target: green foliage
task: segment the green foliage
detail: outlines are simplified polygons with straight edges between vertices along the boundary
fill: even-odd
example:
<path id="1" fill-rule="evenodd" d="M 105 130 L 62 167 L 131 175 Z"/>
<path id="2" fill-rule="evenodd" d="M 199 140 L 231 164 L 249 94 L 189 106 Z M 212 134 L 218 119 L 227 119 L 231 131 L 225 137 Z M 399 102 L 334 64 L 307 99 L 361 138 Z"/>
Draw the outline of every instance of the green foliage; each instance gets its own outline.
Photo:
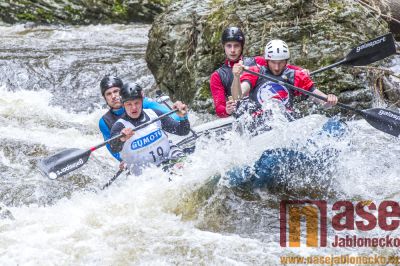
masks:
<path id="1" fill-rule="evenodd" d="M 122 0 L 115 0 L 112 9 L 113 14 L 117 15 L 115 16 L 120 16 L 124 17 L 127 16 L 127 7 L 125 6 L 124 5 Z"/>
<path id="2" fill-rule="evenodd" d="M 31 13 L 20 13 L 16 15 L 17 18 L 21 20 L 32 21 L 37 21 L 37 16 Z"/>
<path id="3" fill-rule="evenodd" d="M 201 87 L 198 94 L 197 99 L 198 100 L 206 100 L 211 98 L 211 92 L 209 87 L 209 83 L 207 82 L 205 82 Z"/>
<path id="4" fill-rule="evenodd" d="M 38 16 L 42 21 L 46 21 L 47 23 L 51 23 L 54 19 L 54 18 L 53 14 L 49 11 L 45 10 L 41 8 L 37 8 L 36 11 L 36 12 Z"/>
<path id="5" fill-rule="evenodd" d="M 333 11 L 343 11 L 345 8 L 345 6 L 343 2 L 341 1 L 332 1 L 332 0 L 328 2 L 329 4 L 329 8 Z"/>
<path id="6" fill-rule="evenodd" d="M 65 7 L 63 8 L 66 13 L 73 15 L 81 15 L 81 13 L 78 9 L 74 9 L 71 5 L 65 5 L 67 6 L 63 6 Z"/>

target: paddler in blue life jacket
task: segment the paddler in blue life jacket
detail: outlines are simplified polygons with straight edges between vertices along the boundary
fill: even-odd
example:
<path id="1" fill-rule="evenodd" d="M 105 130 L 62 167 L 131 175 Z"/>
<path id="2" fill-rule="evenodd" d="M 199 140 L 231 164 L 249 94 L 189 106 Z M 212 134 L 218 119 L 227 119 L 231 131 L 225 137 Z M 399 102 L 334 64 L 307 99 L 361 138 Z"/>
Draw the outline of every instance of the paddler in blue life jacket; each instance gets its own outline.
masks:
<path id="1" fill-rule="evenodd" d="M 109 111 L 100 118 L 99 123 L 99 128 L 105 140 L 110 139 L 111 129 L 114 124 L 125 112 L 125 110 L 120 100 L 120 90 L 123 85 L 123 81 L 119 77 L 111 75 L 105 75 L 102 79 L 100 83 L 100 90 L 106 102 L 109 107 Z M 143 100 L 143 107 L 146 108 L 161 111 L 162 113 L 166 113 L 170 111 L 168 107 L 164 105 L 145 97 Z M 119 153 L 114 153 L 112 152 L 109 144 L 105 145 L 114 158 L 121 162 L 122 161 L 120 157 Z M 179 121 L 180 117 L 174 114 L 170 116 L 178 121 Z M 123 167 L 123 163 L 121 163 L 120 167 Z"/>
<path id="2" fill-rule="evenodd" d="M 158 110 L 146 109 L 143 106 L 144 99 L 142 89 L 137 83 L 125 83 L 120 91 L 121 99 L 125 112 L 112 127 L 111 132 L 111 137 L 115 136 L 121 133 L 125 136 L 110 142 L 111 151 L 114 153 L 120 153 L 120 158 L 127 163 L 128 169 L 135 174 L 140 174 L 143 166 L 153 164 L 158 165 L 167 160 L 173 160 L 184 155 L 180 151 L 172 147 L 164 130 L 170 133 L 182 136 L 187 135 L 190 131 L 190 124 L 187 115 L 187 106 L 179 101 L 175 102 L 171 108 L 179 110 L 176 114 L 180 117 L 180 121 L 176 121 L 170 117 L 166 117 L 145 127 L 137 131 L 133 131 L 134 128 L 158 117 L 164 113 Z"/>

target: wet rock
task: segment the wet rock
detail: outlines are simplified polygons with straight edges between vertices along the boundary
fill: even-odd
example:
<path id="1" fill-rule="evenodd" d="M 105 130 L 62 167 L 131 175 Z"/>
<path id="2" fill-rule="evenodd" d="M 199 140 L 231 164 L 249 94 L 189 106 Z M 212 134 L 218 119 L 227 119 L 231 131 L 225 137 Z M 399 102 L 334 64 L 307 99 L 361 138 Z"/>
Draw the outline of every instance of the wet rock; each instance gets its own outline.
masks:
<path id="1" fill-rule="evenodd" d="M 96 24 L 140 22 L 153 22 L 154 16 L 162 12 L 168 4 L 170 0 L 114 0 L 116 1 L 106 0 L 95 1 L 89 0 L 67 0 L 57 1 L 35 0 L 8 0 L 0 2 L 0 20 L 8 23 L 25 22 L 27 21 L 47 24 L 51 23 L 64 24 Z"/>
<path id="2" fill-rule="evenodd" d="M 11 211 L 6 208 L 7 207 L 2 204 L 0 204 L 0 219 L 8 219 L 15 220 L 15 219 Z"/>
<path id="3" fill-rule="evenodd" d="M 362 89 L 353 91 L 347 91 L 342 93 L 341 96 L 341 102 L 347 104 L 352 105 L 356 102 L 363 102 L 367 103 L 371 101 L 373 97 L 373 94 L 369 88 L 364 88 L 366 89 Z"/>
<path id="4" fill-rule="evenodd" d="M 384 98 L 387 99 L 390 103 L 394 103 L 395 107 L 400 105 L 400 79 L 398 78 L 392 77 L 386 78 L 388 77 L 384 77 L 383 80 L 383 89 L 382 93 L 384 94 Z"/>
<path id="5" fill-rule="evenodd" d="M 280 0 L 266 1 L 262 0 L 248 1 L 232 0 L 234 1 L 178 1 L 171 4 L 165 12 L 157 17 L 150 31 L 146 59 L 159 87 L 174 99 L 180 99 L 190 103 L 193 109 L 213 111 L 209 85 L 210 74 L 222 64 L 224 57 L 220 42 L 222 30 L 229 25 L 236 25 L 244 29 L 246 37 L 245 55 L 261 55 L 268 40 L 278 38 L 285 40 L 291 48 L 292 55 L 291 63 L 313 70 L 340 60 L 354 47 L 363 42 L 376 37 L 389 30 L 388 24 L 376 14 L 369 12 L 357 2 L 344 0 L 326 1 L 296 1 Z M 343 93 L 350 91 L 366 91 L 370 86 L 365 75 L 352 73 L 345 66 L 321 73 L 314 77 L 318 88 L 326 92 L 338 94 L 340 99 Z M 359 99 L 352 100 L 355 106 L 363 106 L 370 97 L 366 95 Z M 382 65 L 388 63 L 383 61 L 376 65 Z M 370 100 L 367 105 L 373 104 Z"/>

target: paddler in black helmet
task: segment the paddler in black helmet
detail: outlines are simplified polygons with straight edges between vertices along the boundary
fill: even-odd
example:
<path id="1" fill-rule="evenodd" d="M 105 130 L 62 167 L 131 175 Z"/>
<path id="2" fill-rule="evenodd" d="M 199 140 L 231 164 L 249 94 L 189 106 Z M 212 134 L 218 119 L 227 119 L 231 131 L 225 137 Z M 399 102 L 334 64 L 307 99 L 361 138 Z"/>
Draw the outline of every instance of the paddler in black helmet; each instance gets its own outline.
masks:
<path id="1" fill-rule="evenodd" d="M 105 140 L 109 140 L 111 133 L 111 129 L 114 124 L 125 112 L 123 105 L 120 99 L 120 91 L 123 85 L 123 81 L 118 76 L 110 75 L 105 75 L 102 79 L 100 83 L 100 91 L 106 102 L 109 108 L 109 110 L 100 118 L 99 123 L 99 128 Z M 162 113 L 166 113 L 170 111 L 168 107 L 149 98 L 145 97 L 143 99 L 143 107 L 147 109 L 151 109 L 161 111 Z M 112 153 L 109 145 L 107 144 L 107 148 L 110 152 L 114 158 L 121 162 L 122 161 L 120 157 L 119 153 Z M 179 116 L 172 114 L 171 117 L 178 121 L 180 120 Z M 119 166 L 122 167 L 123 163 Z"/>
<path id="2" fill-rule="evenodd" d="M 122 103 L 125 109 L 125 114 L 112 126 L 111 133 L 111 137 L 123 133 L 123 137 L 110 142 L 111 149 L 114 153 L 119 152 L 122 160 L 127 163 L 128 169 L 135 174 L 140 174 L 142 167 L 151 164 L 159 165 L 166 160 L 173 159 L 182 155 L 182 153 L 176 151 L 175 149 L 171 149 L 171 145 L 164 130 L 170 133 L 182 136 L 187 135 L 190 131 L 190 124 L 187 115 L 188 107 L 180 101 L 175 102 L 171 108 L 178 110 L 177 114 L 180 118 L 180 122 L 168 117 L 166 117 L 143 128 L 137 131 L 133 131 L 132 129 L 158 117 L 164 114 L 157 110 L 143 109 L 143 92 L 141 87 L 136 83 L 125 83 L 120 91 Z"/>
<path id="3" fill-rule="evenodd" d="M 245 35 L 239 27 L 234 26 L 230 26 L 223 31 L 221 39 L 222 48 L 224 49 L 225 57 L 225 61 L 223 65 L 215 71 L 212 74 L 210 78 L 210 88 L 214 103 L 216 115 L 222 118 L 229 116 L 234 112 L 236 105 L 232 98 L 230 100 L 231 92 L 231 87 L 234 77 L 232 71 L 233 65 L 239 62 L 246 66 L 265 66 L 268 64 L 264 57 L 260 56 L 250 57 L 243 57 L 243 53 L 245 42 Z M 286 67 L 297 70 L 302 70 L 302 68 L 288 64 Z M 308 74 L 308 70 L 304 70 L 304 71 Z"/>

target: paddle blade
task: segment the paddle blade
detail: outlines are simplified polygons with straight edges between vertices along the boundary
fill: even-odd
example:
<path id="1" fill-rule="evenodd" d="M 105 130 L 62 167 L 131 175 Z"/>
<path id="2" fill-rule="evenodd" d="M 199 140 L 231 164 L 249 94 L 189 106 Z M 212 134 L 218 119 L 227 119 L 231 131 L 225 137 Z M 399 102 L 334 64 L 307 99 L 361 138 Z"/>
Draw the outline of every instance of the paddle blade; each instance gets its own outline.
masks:
<path id="1" fill-rule="evenodd" d="M 392 135 L 396 137 L 400 137 L 400 114 L 386 109 L 376 108 L 372 108 L 374 109 L 369 109 L 361 111 L 362 115 L 370 125 L 371 125 L 375 128 L 384 132 Z"/>
<path id="2" fill-rule="evenodd" d="M 387 34 L 379 37 L 364 43 L 356 47 L 352 50 L 348 54 L 345 59 L 344 65 L 359 66 L 364 66 L 383 59 L 387 57 L 396 53 L 396 49 L 394 37 L 391 33 Z"/>
<path id="3" fill-rule="evenodd" d="M 41 172 L 45 175 L 51 179 L 55 179 L 77 169 L 86 163 L 91 153 L 91 150 L 84 150 L 74 148 L 70 149 L 67 149 L 53 155 L 40 160 L 38 166 Z"/>

